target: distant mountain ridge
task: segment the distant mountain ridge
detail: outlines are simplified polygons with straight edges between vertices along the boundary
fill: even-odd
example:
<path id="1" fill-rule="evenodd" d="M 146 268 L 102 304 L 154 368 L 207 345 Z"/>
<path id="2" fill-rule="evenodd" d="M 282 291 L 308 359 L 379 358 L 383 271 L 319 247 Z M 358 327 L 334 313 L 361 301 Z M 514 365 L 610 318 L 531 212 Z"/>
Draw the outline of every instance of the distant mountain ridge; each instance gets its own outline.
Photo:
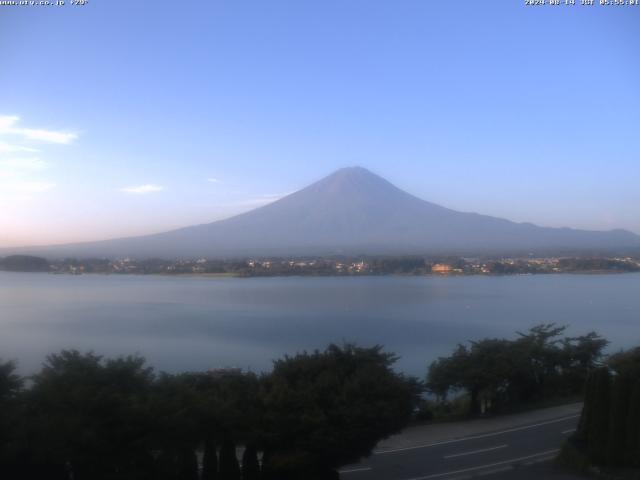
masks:
<path id="1" fill-rule="evenodd" d="M 573 250 L 601 250 L 640 248 L 640 236 L 624 230 L 592 231 L 563 228 L 546 228 L 527 223 L 517 223 L 490 216 L 455 211 L 418 198 L 396 187 L 386 180 L 360 166 L 341 169 L 315 183 L 263 207 L 223 220 L 152 235 L 50 247 L 26 248 L 21 252 L 47 256 L 164 258 L 227 257 L 292 255 L 373 254 L 428 254 L 433 253 L 468 254 Z"/>

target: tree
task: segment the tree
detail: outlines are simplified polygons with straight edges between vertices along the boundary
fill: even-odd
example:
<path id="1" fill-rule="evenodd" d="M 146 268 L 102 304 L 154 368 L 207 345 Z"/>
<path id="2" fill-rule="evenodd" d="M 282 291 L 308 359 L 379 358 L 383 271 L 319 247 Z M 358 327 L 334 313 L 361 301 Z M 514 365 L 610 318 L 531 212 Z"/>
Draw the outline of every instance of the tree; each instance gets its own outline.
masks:
<path id="1" fill-rule="evenodd" d="M 640 381 L 640 346 L 626 351 L 621 351 L 615 354 L 611 355 L 607 362 L 607 364 L 612 370 L 618 374 L 626 376 Z"/>
<path id="2" fill-rule="evenodd" d="M 255 442 L 262 409 L 259 394 L 259 381 L 256 375 L 252 373 L 244 373 L 235 369 L 223 369 L 200 373 L 182 374 L 183 379 L 194 394 L 194 414 L 197 420 L 199 430 L 197 434 L 201 442 L 208 442 L 214 444 L 220 444 L 226 438 L 230 436 L 239 441 L 246 442 Z"/>
<path id="3" fill-rule="evenodd" d="M 253 444 L 248 444 L 245 449 L 243 453 L 242 462 L 242 480 L 260 480 L 260 467 L 258 459 L 256 446 Z"/>
<path id="4" fill-rule="evenodd" d="M 19 404 L 17 403 L 18 397 L 22 390 L 23 384 L 23 379 L 15 373 L 16 368 L 16 364 L 10 361 L 6 362 L 0 361 L 0 465 L 4 466 L 5 473 L 14 466 L 18 448 L 20 447 L 16 444 L 16 437 L 20 428 L 18 416 L 20 412 Z"/>
<path id="5" fill-rule="evenodd" d="M 521 352 L 527 364 L 526 377 L 531 384 L 529 388 L 533 393 L 532 397 L 538 394 L 558 389 L 558 380 L 562 363 L 562 351 L 560 347 L 562 340 L 557 338 L 566 330 L 566 326 L 557 327 L 554 323 L 536 325 L 526 333 L 517 332 L 520 338 L 516 340 L 517 350 Z"/>
<path id="6" fill-rule="evenodd" d="M 149 411 L 152 417 L 156 419 L 151 429 L 152 435 L 150 446 L 153 450 L 159 452 L 162 463 L 161 473 L 177 480 L 182 480 L 190 475 L 191 456 L 200 443 L 201 433 L 199 411 L 199 397 L 197 392 L 193 387 L 191 374 L 180 374 L 174 375 L 162 372 L 152 386 L 149 404 Z"/>
<path id="7" fill-rule="evenodd" d="M 631 398 L 631 390 L 633 386 L 629 378 L 625 376 L 619 375 L 613 378 L 611 389 L 611 403 L 609 412 L 608 433 L 608 439 L 606 443 L 606 463 L 610 465 L 624 465 L 625 461 L 625 453 L 627 438 L 627 424 L 630 396 Z"/>
<path id="8" fill-rule="evenodd" d="M 49 356 L 40 373 L 33 377 L 33 386 L 28 394 L 30 449 L 34 456 L 29 463 L 47 465 L 52 469 L 67 468 L 77 480 L 106 478 L 114 472 L 120 472 L 120 478 L 137 478 L 144 479 L 150 460 L 147 444 L 151 421 L 147 414 L 147 397 L 153 377 L 151 369 L 145 366 L 145 360 L 139 357 L 127 357 L 105 361 L 99 356 L 90 353 L 84 354 L 72 350 Z"/>
<path id="9" fill-rule="evenodd" d="M 23 385 L 23 380 L 19 375 L 15 373 L 16 367 L 15 362 L 11 361 L 4 362 L 0 360 L 0 404 L 5 405 L 10 401 L 15 398 L 20 391 Z"/>
<path id="10" fill-rule="evenodd" d="M 202 473 L 202 480 L 218 480 L 218 460 L 217 456 L 216 445 L 212 435 L 209 435 L 204 442 L 203 462 Z"/>
<path id="11" fill-rule="evenodd" d="M 606 462 L 606 449 L 609 433 L 608 427 L 611 391 L 610 389 L 611 379 L 608 368 L 603 367 L 594 371 L 592 375 L 592 386 L 589 390 L 590 396 L 585 399 L 585 403 L 589 403 L 589 408 L 590 412 L 586 429 L 587 434 L 586 436 L 588 457 L 597 463 L 602 464 Z"/>
<path id="12" fill-rule="evenodd" d="M 640 466 L 640 393 L 640 347 L 626 352 L 620 352 L 610 357 L 606 365 L 590 372 L 586 383 L 584 407 L 576 434 L 570 440 L 574 446 L 583 451 L 590 462 L 599 465 L 609 465 L 619 467 L 627 467 Z"/>
<path id="13" fill-rule="evenodd" d="M 465 370 L 467 369 L 470 361 L 469 357 L 470 353 L 466 346 L 459 344 L 450 357 L 440 357 L 429 366 L 426 387 L 433 394 L 443 403 L 452 389 L 459 388 L 464 388 L 464 383 L 463 379 Z"/>
<path id="14" fill-rule="evenodd" d="M 430 366 L 427 382 L 427 388 L 442 399 L 446 398 L 448 391 L 452 389 L 462 389 L 468 391 L 470 402 L 469 413 L 473 415 L 492 410 L 497 410 L 502 404 L 506 403 L 509 386 L 509 380 L 514 372 L 512 347 L 509 341 L 497 339 L 483 339 L 485 340 L 470 342 L 471 346 L 458 345 L 450 357 L 441 358 Z"/>
<path id="15" fill-rule="evenodd" d="M 181 480 L 198 480 L 198 465 L 196 455 L 194 450 L 188 447 L 184 447 L 180 452 L 178 467 L 178 475 Z"/>
<path id="16" fill-rule="evenodd" d="M 576 337 L 570 337 L 566 338 L 561 341 L 562 351 L 562 361 L 561 365 L 562 373 L 562 382 L 568 393 L 577 393 L 581 392 L 590 371 L 600 366 L 603 356 L 603 352 L 609 342 L 594 332 L 590 332 L 585 335 Z"/>
<path id="17" fill-rule="evenodd" d="M 265 431 L 263 437 L 263 445 L 268 454 L 263 462 L 266 469 L 278 472 L 278 478 L 304 479 L 332 477 L 335 469 L 369 454 L 378 441 L 402 429 L 409 421 L 421 391 L 421 385 L 415 380 L 394 372 L 391 368 L 396 359 L 394 355 L 383 352 L 382 347 L 362 348 L 347 344 L 343 346 L 331 345 L 323 352 L 303 353 L 276 361 L 272 373 L 263 379 L 262 396 L 265 412 Z"/>
<path id="18" fill-rule="evenodd" d="M 12 255 L 0 260 L 0 270 L 3 270 L 19 272 L 45 272 L 49 270 L 49 264 L 46 259 L 38 257 L 25 255 Z"/>
<path id="19" fill-rule="evenodd" d="M 622 385 L 614 393 L 615 402 L 612 408 L 612 415 L 617 416 L 623 412 L 618 412 L 626 402 L 626 418 L 616 418 L 616 422 L 612 426 L 612 434 L 617 438 L 610 440 L 624 451 L 613 453 L 613 460 L 619 464 L 640 467 L 640 346 L 629 350 L 618 352 L 609 358 L 607 364 L 616 376 L 616 381 Z M 624 441 L 623 445 L 617 437 L 622 437 Z"/>
<path id="20" fill-rule="evenodd" d="M 276 362 L 273 373 L 260 377 L 234 370 L 221 370 L 197 373 L 155 375 L 140 357 L 104 358 L 98 355 L 70 350 L 49 356 L 29 389 L 24 390 L 13 364 L 0 363 L 0 462 L 4 474 L 17 471 L 21 477 L 54 480 L 182 480 L 243 479 L 312 480 L 338 478 L 334 468 L 368 454 L 380 439 L 401 429 L 411 417 L 421 391 L 420 382 L 396 373 L 391 368 L 396 357 L 377 347 L 369 349 L 346 345 L 342 347 L 330 346 L 326 351 L 287 357 Z M 236 455 L 235 442 L 245 445 L 242 473 Z M 204 445 L 202 475 L 198 471 L 196 451 Z M 263 469 L 258 463 L 258 448 L 263 451 Z M 219 460 L 216 445 L 221 445 Z"/>
<path id="21" fill-rule="evenodd" d="M 487 339 L 477 342 L 472 342 L 468 366 L 463 376 L 463 385 L 471 394 L 471 413 L 483 413 L 489 411 L 497 411 L 502 406 L 508 403 L 508 398 L 510 383 L 515 371 L 513 349 L 510 341 L 498 339 Z"/>
<path id="22" fill-rule="evenodd" d="M 220 480 L 240 480 L 241 475 L 240 468 L 236 454 L 236 447 L 231 438 L 227 437 L 222 444 L 220 454 Z"/>
<path id="23" fill-rule="evenodd" d="M 469 398 L 469 413 L 473 415 L 489 411 L 495 412 L 505 407 L 533 401 L 538 399 L 577 393 L 581 390 L 589 370 L 597 366 L 607 342 L 593 332 L 581 337 L 560 339 L 566 327 L 558 327 L 554 323 L 535 326 L 526 333 L 519 333 L 519 338 L 512 340 L 489 338 L 477 341 L 471 341 L 469 346 L 458 345 L 451 356 L 440 358 L 430 365 L 427 378 L 427 388 L 443 402 L 450 392 L 465 391 Z"/>
<path id="24" fill-rule="evenodd" d="M 629 406 L 626 423 L 627 427 L 626 438 L 625 458 L 624 459 L 627 465 L 636 467 L 640 467 L 640 381 L 636 380 L 633 385 L 629 401 Z"/>
<path id="25" fill-rule="evenodd" d="M 640 392 L 640 347 L 624 352 L 620 352 L 610 357 L 605 366 L 593 370 L 589 375 L 586 383 L 584 407 L 576 434 L 570 440 L 574 446 L 583 451 L 590 462 L 597 465 L 609 465 L 619 467 L 640 467 Z"/>

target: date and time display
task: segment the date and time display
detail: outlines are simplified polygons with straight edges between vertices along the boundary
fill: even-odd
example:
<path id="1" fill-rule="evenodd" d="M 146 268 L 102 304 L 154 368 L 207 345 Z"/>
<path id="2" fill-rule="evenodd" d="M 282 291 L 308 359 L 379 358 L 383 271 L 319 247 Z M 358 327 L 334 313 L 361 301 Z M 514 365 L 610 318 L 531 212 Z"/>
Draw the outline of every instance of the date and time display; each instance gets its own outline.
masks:
<path id="1" fill-rule="evenodd" d="M 5 6 L 12 6 L 35 7 L 54 7 L 77 6 L 85 6 L 89 4 L 89 0 L 0 0 L 0 7 Z"/>
<path id="2" fill-rule="evenodd" d="M 620 6 L 627 6 L 636 7 L 640 6 L 640 0 L 523 0 L 525 6 Z M 0 0 L 0 7 L 5 6 L 45 6 L 55 6 L 59 7 L 70 6 L 85 6 L 89 4 L 90 0 Z"/>
<path id="3" fill-rule="evenodd" d="M 583 6 L 587 7 L 598 6 L 640 6 L 640 0 L 524 0 L 524 6 Z"/>

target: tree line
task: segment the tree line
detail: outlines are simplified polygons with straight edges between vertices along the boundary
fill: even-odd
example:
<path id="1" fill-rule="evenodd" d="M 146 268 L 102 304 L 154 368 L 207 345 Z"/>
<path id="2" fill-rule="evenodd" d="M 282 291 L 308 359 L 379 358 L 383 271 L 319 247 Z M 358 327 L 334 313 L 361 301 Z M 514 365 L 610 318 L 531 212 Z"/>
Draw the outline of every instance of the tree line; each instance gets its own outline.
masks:
<path id="1" fill-rule="evenodd" d="M 588 464 L 610 467 L 623 467 L 640 468 L 640 347 L 631 350 L 612 355 L 606 365 L 593 371 L 589 376 L 586 386 L 584 407 L 577 431 L 569 440 L 568 445 L 562 454 L 567 455 L 567 448 L 577 450 Z"/>
<path id="2" fill-rule="evenodd" d="M 349 344 L 275 360 L 272 372 L 259 375 L 237 370 L 218 370 L 172 374 L 154 371 L 140 356 L 108 358 L 69 349 L 49 356 L 38 373 L 26 378 L 17 374 L 14 362 L 0 362 L 0 477 L 10 479 L 45 478 L 53 480 L 321 480 L 338 478 L 337 468 L 368 455 L 380 440 L 403 429 L 420 411 L 425 390 L 441 404 L 454 397 L 467 400 L 467 415 L 499 412 L 541 400 L 582 394 L 588 378 L 585 411 L 576 440 L 599 462 L 619 462 L 640 453 L 638 431 L 640 424 L 640 349 L 626 355 L 614 355 L 605 364 L 603 351 L 608 342 L 594 332 L 576 337 L 563 336 L 567 328 L 543 323 L 512 339 L 485 339 L 458 346 L 450 356 L 439 358 L 430 365 L 425 383 L 392 370 L 397 357 L 379 346 L 364 348 Z"/>
<path id="3" fill-rule="evenodd" d="M 427 388 L 441 403 L 446 402 L 449 396 L 463 394 L 468 398 L 468 414 L 494 413 L 525 404 L 542 400 L 581 394 L 588 373 L 601 364 L 607 341 L 594 332 L 578 337 L 562 336 L 567 328 L 550 323 L 536 326 L 525 333 L 519 333 L 516 339 L 489 338 L 458 345 L 450 356 L 439 358 L 430 365 L 427 377 Z"/>
<path id="4" fill-rule="evenodd" d="M 0 362 L 0 477 L 9 479 L 46 478 L 50 480 L 214 480 L 319 480 L 339 478 L 336 469 L 369 454 L 378 441 L 402 429 L 410 420 L 422 390 L 420 381 L 395 372 L 392 367 L 397 357 L 379 347 L 363 348 L 348 344 L 342 346 L 330 345 L 326 350 L 288 356 L 276 361 L 271 373 L 259 375 L 232 370 L 220 370 L 177 374 L 155 373 L 141 357 L 104 358 L 98 355 L 70 350 L 48 356 L 41 370 L 29 378 L 18 376 L 13 362 Z"/>

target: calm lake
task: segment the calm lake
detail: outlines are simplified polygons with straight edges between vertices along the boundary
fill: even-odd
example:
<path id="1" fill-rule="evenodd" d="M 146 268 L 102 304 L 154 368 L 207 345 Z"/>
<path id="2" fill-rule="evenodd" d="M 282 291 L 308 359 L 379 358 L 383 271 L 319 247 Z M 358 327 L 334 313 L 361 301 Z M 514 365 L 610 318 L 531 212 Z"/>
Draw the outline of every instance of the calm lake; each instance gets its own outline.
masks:
<path id="1" fill-rule="evenodd" d="M 306 349 L 324 348 L 330 342 L 352 341 L 364 346 L 380 344 L 401 356 L 396 368 L 423 377 L 429 361 L 449 353 L 458 342 L 495 336 L 513 337 L 516 332 L 546 321 L 570 325 L 569 334 L 582 334 L 594 329 L 612 342 L 611 349 L 640 345 L 640 274 L 598 275 L 552 275 L 489 277 L 420 277 L 282 278 L 221 278 L 95 275 L 75 276 L 0 272 L 0 358 L 19 360 L 20 371 L 26 374 L 37 369 L 47 354 L 64 348 L 91 349 L 103 355 L 142 353 L 158 369 L 175 371 L 234 366 L 257 371 L 269 370 L 272 359 Z"/>

